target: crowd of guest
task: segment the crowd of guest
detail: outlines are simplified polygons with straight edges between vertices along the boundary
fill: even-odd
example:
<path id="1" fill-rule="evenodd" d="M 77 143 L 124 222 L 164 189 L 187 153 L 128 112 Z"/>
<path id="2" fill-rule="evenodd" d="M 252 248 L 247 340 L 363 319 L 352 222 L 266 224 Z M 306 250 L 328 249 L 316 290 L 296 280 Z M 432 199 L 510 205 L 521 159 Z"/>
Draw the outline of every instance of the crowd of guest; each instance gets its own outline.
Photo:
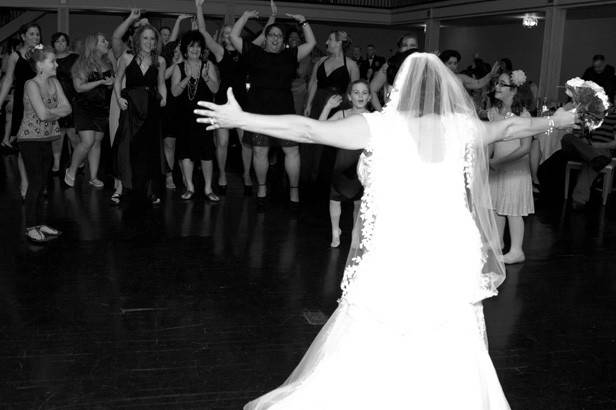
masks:
<path id="1" fill-rule="evenodd" d="M 103 33 L 93 33 L 73 44 L 68 33 L 54 33 L 46 47 L 38 24 L 22 26 L 17 39 L 8 42 L 0 94 L 3 124 L 2 151 L 16 156 L 20 179 L 19 189 L 25 205 L 25 237 L 36 243 L 54 239 L 61 233 L 40 218 L 48 173 L 62 178 L 67 189 L 74 189 L 83 174 L 92 190 L 105 188 L 105 181 L 114 181 L 110 202 L 123 208 L 127 221 L 140 218 L 146 208 L 160 203 L 163 189 L 178 190 L 177 200 L 194 201 L 198 192 L 211 204 L 218 204 L 227 193 L 227 166 L 232 138 L 241 149 L 243 191 L 246 196 L 256 195 L 258 210 L 267 211 L 272 165 L 281 160 L 286 176 L 282 183 L 288 190 L 288 206 L 294 213 L 299 209 L 304 193 L 318 200 L 330 197 L 331 247 L 339 247 L 341 202 L 353 202 L 356 214 L 362 190 L 355 171 L 360 153 L 286 142 L 264 135 L 233 130 L 208 131 L 193 119 L 197 101 L 226 102 L 229 87 L 244 110 L 265 114 L 299 114 L 322 120 L 334 120 L 375 110 L 382 110 L 403 60 L 420 49 L 417 35 L 407 34 L 397 40 L 395 53 L 387 58 L 378 55 L 375 45 L 367 44 L 364 53 L 345 30 L 332 30 L 326 39 L 317 39 L 304 15 L 285 15 L 293 24 L 277 22 L 278 10 L 273 1 L 268 21 L 256 36 L 248 36 L 244 26 L 259 13 L 248 10 L 234 23 L 214 32 L 205 27 L 204 0 L 195 0 L 195 14 L 178 16 L 174 27 L 155 27 L 136 9 L 114 30 L 110 40 Z M 576 129 L 562 136 L 562 149 L 553 149 L 546 155 L 544 136 L 495 144 L 490 151 L 490 181 L 494 210 L 502 237 L 508 225 L 511 249 L 504 255 L 507 263 L 523 262 L 524 217 L 534 213 L 534 200 L 541 191 L 549 192 L 554 176 L 563 171 L 563 163 L 571 159 L 585 163 L 573 193 L 574 209 L 584 208 L 597 174 L 613 160 L 615 115 L 610 113 L 601 127 L 585 137 Z M 443 63 L 457 75 L 476 105 L 479 117 L 490 122 L 514 115 L 530 117 L 545 114 L 549 109 L 540 101 L 535 83 L 507 57 L 489 65 L 476 54 L 466 69 L 458 70 L 463 57 L 454 49 L 438 53 Z M 602 86 L 613 103 L 616 84 L 614 69 L 602 55 L 596 55 L 583 77 Z M 192 19 L 192 29 L 181 33 L 181 21 Z M 62 164 L 63 147 L 67 147 L 70 159 Z"/>

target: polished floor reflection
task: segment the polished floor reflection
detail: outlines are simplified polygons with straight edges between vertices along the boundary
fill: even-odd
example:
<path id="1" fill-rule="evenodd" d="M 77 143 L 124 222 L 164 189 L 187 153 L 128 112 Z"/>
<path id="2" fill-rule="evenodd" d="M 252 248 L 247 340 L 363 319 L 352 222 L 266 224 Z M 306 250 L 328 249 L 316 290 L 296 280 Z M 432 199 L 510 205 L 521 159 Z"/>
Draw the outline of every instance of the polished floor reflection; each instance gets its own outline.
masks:
<path id="1" fill-rule="evenodd" d="M 160 206 L 147 213 L 145 228 L 126 227 L 122 221 L 122 209 L 109 206 L 109 192 L 96 190 L 81 181 L 75 189 L 63 189 L 58 178 L 51 179 L 47 204 L 49 222 L 65 232 L 61 238 L 41 248 L 23 240 L 21 208 L 12 157 L 3 157 L 0 174 L 0 409 L 239 409 L 244 402 L 280 384 L 295 366 L 320 326 L 307 323 L 307 311 L 330 314 L 335 307 L 349 239 L 344 233 L 341 249 L 330 249 L 327 201 L 305 203 L 299 215 L 292 214 L 281 199 L 274 199 L 264 214 L 257 212 L 255 198 L 244 198 L 239 175 L 231 175 L 229 192 L 220 205 L 207 204 L 201 199 L 185 202 L 169 191 Z M 508 277 L 500 296 L 485 303 L 491 354 L 512 409 L 616 409 L 616 302 L 616 208 L 611 202 L 606 209 L 598 207 L 581 214 L 539 205 L 537 215 L 528 219 L 526 237 L 527 263 L 508 268 Z M 348 234 L 351 222 L 347 212 L 342 224 Z"/>

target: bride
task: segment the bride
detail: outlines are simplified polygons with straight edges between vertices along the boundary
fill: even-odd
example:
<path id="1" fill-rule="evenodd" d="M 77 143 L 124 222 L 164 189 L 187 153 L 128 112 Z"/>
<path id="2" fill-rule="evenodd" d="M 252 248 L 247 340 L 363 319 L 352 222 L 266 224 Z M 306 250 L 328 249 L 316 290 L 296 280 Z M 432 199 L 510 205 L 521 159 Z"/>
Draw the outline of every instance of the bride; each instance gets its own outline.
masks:
<path id="1" fill-rule="evenodd" d="M 237 128 L 303 143 L 325 144 L 346 149 L 364 149 L 357 171 L 365 187 L 356 229 L 360 237 L 353 239 L 343 279 L 339 306 L 322 329 L 295 370 L 280 387 L 247 404 L 244 409 L 510 409 L 488 353 L 481 300 L 497 295 L 497 288 L 506 277 L 489 195 L 486 147 L 492 142 L 526 137 L 542 133 L 552 128 L 566 128 L 574 125 L 576 114 L 562 110 L 547 118 L 513 118 L 491 123 L 480 123 L 470 98 L 455 75 L 433 54 L 415 53 L 405 60 L 396 78 L 390 101 L 383 112 L 349 117 L 340 121 L 320 122 L 294 115 L 270 116 L 244 113 L 228 90 L 228 104 L 221 106 L 201 101 L 198 121 L 210 124 L 208 129 Z"/>

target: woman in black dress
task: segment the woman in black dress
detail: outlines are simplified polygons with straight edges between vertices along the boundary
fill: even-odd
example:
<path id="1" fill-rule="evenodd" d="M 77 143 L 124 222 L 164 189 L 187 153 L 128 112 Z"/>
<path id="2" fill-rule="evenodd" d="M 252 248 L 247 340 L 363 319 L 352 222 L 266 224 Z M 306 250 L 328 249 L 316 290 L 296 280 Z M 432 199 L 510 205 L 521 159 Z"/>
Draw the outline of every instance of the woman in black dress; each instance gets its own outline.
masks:
<path id="1" fill-rule="evenodd" d="M 200 161 L 205 183 L 204 191 L 206 199 L 211 202 L 217 203 L 221 199 L 212 191 L 213 162 L 215 151 L 212 131 L 206 131 L 206 126 L 196 123 L 193 111 L 197 108 L 197 100 L 213 101 L 220 84 L 216 69 L 210 61 L 204 60 L 205 41 L 200 31 L 190 31 L 183 36 L 180 46 L 184 61 L 176 66 L 172 79 L 172 93 L 177 99 L 177 111 L 178 123 L 177 146 L 176 154 L 182 168 L 186 183 L 186 190 L 181 198 L 186 200 L 191 199 L 196 191 L 193 182 L 194 163 Z"/>
<path id="2" fill-rule="evenodd" d="M 84 42 L 83 53 L 73 67 L 73 84 L 76 91 L 76 95 L 73 107 L 73 115 L 75 127 L 79 134 L 80 140 L 72 155 L 71 164 L 65 173 L 65 183 L 70 187 L 74 186 L 77 169 L 87 156 L 90 175 L 89 184 L 96 188 L 103 188 L 104 184 L 98 177 L 101 151 L 101 142 L 108 128 L 109 114 L 109 105 L 111 97 L 111 91 L 114 81 L 113 65 L 108 58 L 109 44 L 104 35 L 100 33 L 87 36 Z"/>
<path id="3" fill-rule="evenodd" d="M 332 95 L 344 95 L 350 83 L 359 79 L 359 68 L 354 60 L 344 55 L 351 44 L 351 39 L 345 31 L 331 31 L 326 43 L 327 47 L 327 56 L 321 58 L 314 67 L 308 88 L 308 95 L 304 115 L 315 119 L 319 117 L 326 103 Z M 336 150 L 330 147 L 325 148 L 320 145 L 303 145 L 302 150 L 302 173 L 304 181 L 313 183 L 319 181 L 318 185 L 326 189 L 330 184 L 330 177 Z M 330 115 L 334 114 L 338 110 L 334 110 Z"/>
<path id="4" fill-rule="evenodd" d="M 56 55 L 56 63 L 58 64 L 56 77 L 60 83 L 67 98 L 70 104 L 73 105 L 76 93 L 74 89 L 71 70 L 79 55 L 69 50 L 70 40 L 68 34 L 61 32 L 52 34 L 51 43 Z M 69 146 L 73 150 L 79 142 L 77 137 L 72 114 L 58 120 L 60 128 L 60 138 L 52 142 L 53 160 L 52 173 L 57 173 L 60 168 L 60 162 L 63 144 L 64 144 L 64 136 L 67 135 L 70 143 Z"/>
<path id="5" fill-rule="evenodd" d="M 12 120 L 10 134 L 11 139 L 16 138 L 24 113 L 24 86 L 27 81 L 33 78 L 36 74 L 28 61 L 30 53 L 33 48 L 41 43 L 41 31 L 38 24 L 32 23 L 20 27 L 19 32 L 23 45 L 10 55 L 6 73 L 0 89 L 0 108 L 7 98 L 14 85 L 12 115 Z M 18 158 L 18 166 L 21 182 L 20 190 L 22 198 L 25 198 L 28 185 L 27 175 L 21 155 Z M 11 144 L 11 141 L 4 141 L 3 144 Z"/>
<path id="6" fill-rule="evenodd" d="M 119 62 L 114 85 L 121 112 L 119 126 L 112 150 L 114 162 L 114 172 L 122 181 L 123 187 L 132 187 L 132 200 L 129 205 L 129 214 L 137 216 L 148 202 L 159 204 L 158 189 L 162 173 L 161 154 L 161 139 L 160 108 L 166 105 L 167 92 L 165 84 L 165 60 L 159 56 L 160 44 L 158 31 L 149 24 L 142 24 L 133 35 L 134 54 L 123 54 Z M 152 191 L 148 197 L 148 186 Z"/>
<path id="7" fill-rule="evenodd" d="M 265 30 L 265 48 L 258 47 L 248 42 L 244 42 L 241 36 L 242 29 L 250 18 L 259 16 L 257 11 L 246 11 L 234 26 L 230 36 L 231 41 L 236 49 L 241 51 L 247 65 L 251 83 L 251 87 L 248 93 L 247 110 L 254 113 L 263 114 L 293 114 L 295 110 L 291 86 L 296 73 L 298 62 L 310 54 L 316 43 L 314 35 L 309 24 L 303 16 L 287 14 L 291 18 L 295 19 L 302 28 L 306 42 L 296 48 L 284 48 L 284 30 L 279 24 L 271 24 Z M 268 155 L 270 146 L 275 144 L 281 146 L 285 155 L 285 168 L 290 182 L 290 200 L 292 205 L 297 206 L 299 202 L 299 195 L 298 190 L 300 167 L 300 156 L 297 142 L 284 141 L 265 135 L 253 133 L 246 133 L 244 138 L 249 138 L 254 150 L 254 166 L 259 186 L 257 194 L 259 205 L 263 206 L 267 193 L 266 184 L 269 165 Z"/>
<path id="8" fill-rule="evenodd" d="M 204 37 L 207 48 L 213 55 L 218 66 L 220 75 L 220 85 L 219 90 L 215 98 L 218 103 L 226 103 L 226 90 L 231 87 L 239 103 L 245 108 L 247 91 L 248 71 L 241 54 L 234 46 L 230 39 L 230 34 L 233 26 L 227 25 L 223 26 L 221 35 L 222 45 L 218 42 L 207 32 L 203 12 L 203 6 L 204 0 L 196 0 L 198 29 Z M 229 129 L 218 129 L 215 134 L 216 156 L 219 170 L 218 185 L 221 194 L 225 194 L 227 185 L 226 171 L 227 151 L 229 136 Z M 252 183 L 250 175 L 250 168 L 252 160 L 252 146 L 242 141 L 244 133 L 242 129 L 236 129 L 242 145 L 243 177 L 245 194 L 250 194 Z M 254 42 L 265 40 L 262 35 Z"/>

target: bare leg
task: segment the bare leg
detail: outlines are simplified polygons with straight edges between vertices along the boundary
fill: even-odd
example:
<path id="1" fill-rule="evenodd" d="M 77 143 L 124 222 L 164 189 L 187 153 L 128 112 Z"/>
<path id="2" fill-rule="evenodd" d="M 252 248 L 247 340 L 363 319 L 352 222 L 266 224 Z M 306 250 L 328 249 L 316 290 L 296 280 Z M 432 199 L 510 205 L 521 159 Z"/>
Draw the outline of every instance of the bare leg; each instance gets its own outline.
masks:
<path id="1" fill-rule="evenodd" d="M 213 170 L 213 161 L 211 160 L 206 161 L 202 159 L 201 164 L 202 173 L 204 178 L 204 191 L 207 196 L 213 192 L 212 188 Z"/>
<path id="2" fill-rule="evenodd" d="M 214 136 L 214 140 L 216 147 L 216 158 L 217 158 L 219 174 L 218 179 L 218 185 L 222 187 L 227 186 L 226 169 L 227 157 L 228 153 L 229 129 L 218 129 Z"/>
<path id="3" fill-rule="evenodd" d="M 68 178 L 74 180 L 77 170 L 79 166 L 84 160 L 89 153 L 94 144 L 95 140 L 95 131 L 80 131 L 79 134 L 80 140 L 79 144 L 75 148 L 71 159 L 71 163 L 69 167 L 66 171 Z M 100 144 L 99 146 L 99 156 L 100 154 Z M 92 169 L 92 164 L 90 164 L 90 168 Z"/>
<path id="4" fill-rule="evenodd" d="M 289 179 L 290 189 L 290 202 L 299 202 L 299 192 L 298 188 L 300 173 L 300 158 L 299 149 L 298 145 L 293 147 L 284 147 L 282 148 L 285 155 L 285 169 Z"/>
<path id="5" fill-rule="evenodd" d="M 175 185 L 173 181 L 173 172 L 175 160 L 175 153 L 176 139 L 167 137 L 163 139 L 163 146 L 164 154 L 168 168 L 166 175 L 166 183 L 165 185 L 167 189 L 176 189 Z"/>
<path id="6" fill-rule="evenodd" d="M 252 181 L 250 173 L 252 164 L 253 154 L 253 149 L 251 145 L 241 142 L 242 149 L 243 174 L 243 179 L 244 185 L 248 186 L 252 186 Z M 244 133 L 244 131 L 239 129 L 237 130 L 240 140 L 241 141 Z"/>
<path id="7" fill-rule="evenodd" d="M 253 149 L 253 164 L 259 186 L 258 187 L 257 197 L 262 198 L 267 196 L 266 182 L 267 184 L 267 174 L 269 167 L 269 158 L 268 160 L 269 147 L 265 146 L 254 146 Z"/>
<path id="8" fill-rule="evenodd" d="M 359 232 L 357 231 L 358 227 L 357 223 L 359 211 L 360 211 L 361 201 L 354 201 L 353 218 L 353 225 L 352 238 L 352 242 L 351 246 L 358 246 L 359 242 Z"/>
<path id="9" fill-rule="evenodd" d="M 28 190 L 28 179 L 24 162 L 21 154 L 19 154 L 18 157 L 18 169 L 20 176 L 20 193 L 24 199 Z"/>
<path id="10" fill-rule="evenodd" d="M 508 216 L 507 218 L 509 225 L 509 229 L 511 240 L 511 246 L 509 252 L 503 256 L 505 264 L 511 264 L 524 262 L 525 256 L 522 247 L 524 235 L 524 221 L 522 216 Z"/>
<path id="11" fill-rule="evenodd" d="M 182 196 L 183 199 L 190 199 L 193 195 L 189 193 L 194 193 L 195 191 L 193 180 L 193 172 L 194 166 L 193 162 L 189 159 L 183 159 L 179 162 L 182 169 L 185 180 L 186 192 Z"/>
<path id="12" fill-rule="evenodd" d="M 65 133 L 64 133 L 62 128 L 58 139 L 53 141 L 52 143 L 53 163 L 52 168 L 52 172 L 58 172 L 60 168 L 60 162 L 64 140 Z"/>
<path id="13" fill-rule="evenodd" d="M 340 243 L 340 239 L 341 231 L 339 224 L 341 212 L 341 204 L 339 201 L 329 200 L 329 208 L 330 218 L 332 233 L 332 240 L 329 247 L 335 248 L 339 247 Z"/>
<path id="14" fill-rule="evenodd" d="M 75 128 L 67 128 L 63 133 L 65 132 L 68 137 L 70 143 L 69 146 L 69 152 L 71 153 L 71 157 L 72 157 L 72 153 L 77 146 L 79 144 L 80 140 Z"/>
<path id="15" fill-rule="evenodd" d="M 99 179 L 97 177 L 100 163 L 101 147 L 101 142 L 105 134 L 101 132 L 93 132 L 93 143 L 88 153 L 88 162 L 90 174 L 90 181 L 96 181 Z"/>

